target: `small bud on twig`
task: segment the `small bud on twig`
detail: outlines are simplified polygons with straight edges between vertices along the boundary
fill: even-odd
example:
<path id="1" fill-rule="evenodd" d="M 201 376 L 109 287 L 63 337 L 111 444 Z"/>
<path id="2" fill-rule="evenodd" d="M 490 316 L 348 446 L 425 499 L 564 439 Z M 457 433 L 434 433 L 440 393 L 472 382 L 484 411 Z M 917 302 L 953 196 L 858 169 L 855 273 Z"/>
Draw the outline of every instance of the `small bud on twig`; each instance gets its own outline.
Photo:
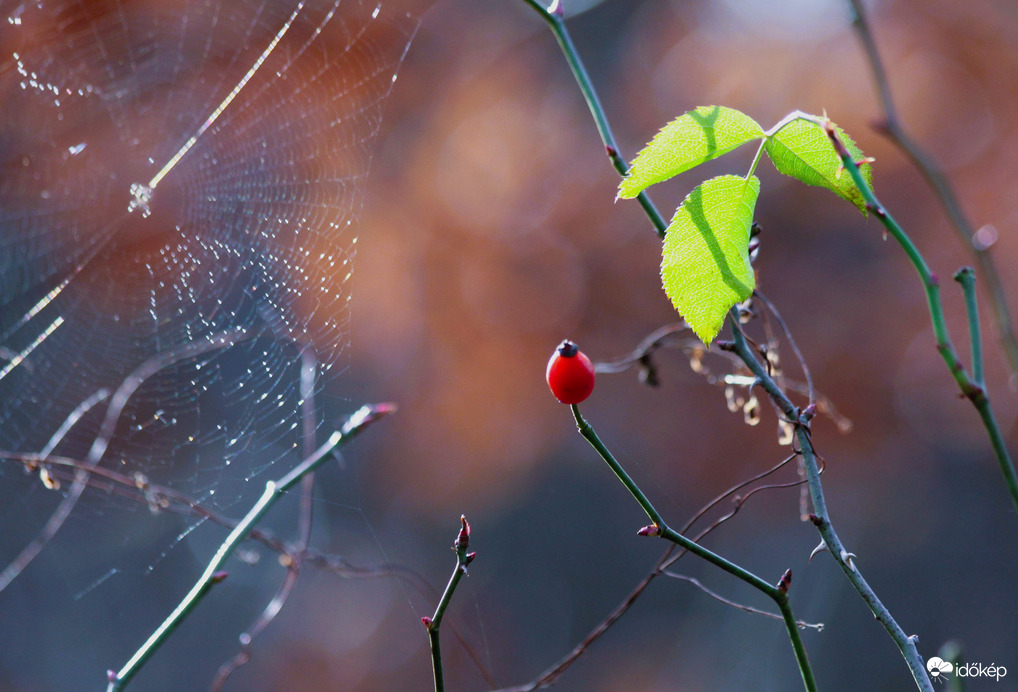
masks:
<path id="1" fill-rule="evenodd" d="M 777 589 L 783 594 L 787 594 L 791 583 L 792 577 L 792 569 L 787 569 L 779 581 L 777 585 Z"/>
<path id="2" fill-rule="evenodd" d="M 454 543 L 455 550 L 466 549 L 469 545 L 470 527 L 464 515 L 461 515 L 461 527 L 458 535 Z"/>
<path id="3" fill-rule="evenodd" d="M 217 584 L 223 582 L 229 575 L 228 571 L 223 570 L 217 572 L 212 575 L 210 580 L 212 584 Z"/>
<path id="4" fill-rule="evenodd" d="M 638 535 L 643 536 L 655 537 L 660 535 L 661 531 L 660 527 L 655 524 L 653 524 L 644 527 L 637 531 Z"/>
<path id="5" fill-rule="evenodd" d="M 432 617 L 425 616 L 420 619 L 422 623 L 426 629 L 430 630 L 432 626 L 433 622 Z"/>

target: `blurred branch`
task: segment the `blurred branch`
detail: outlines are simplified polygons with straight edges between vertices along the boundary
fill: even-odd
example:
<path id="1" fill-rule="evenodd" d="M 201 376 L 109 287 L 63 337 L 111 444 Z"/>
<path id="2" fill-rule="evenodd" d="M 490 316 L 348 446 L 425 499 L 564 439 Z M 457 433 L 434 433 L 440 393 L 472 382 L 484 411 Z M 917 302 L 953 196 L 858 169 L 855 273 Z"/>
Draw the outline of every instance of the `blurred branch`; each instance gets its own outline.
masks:
<path id="1" fill-rule="evenodd" d="M 545 20 L 555 37 L 576 80 L 590 111 L 606 151 L 616 171 L 622 176 L 627 176 L 630 167 L 619 153 L 619 147 L 612 132 L 603 107 L 569 33 L 565 25 L 564 16 L 560 0 L 554 0 L 550 6 L 546 7 L 537 0 L 523 0 Z M 645 192 L 641 192 L 637 199 L 652 223 L 659 237 L 663 238 L 668 225 Z"/>
<path id="2" fill-rule="evenodd" d="M 224 348 L 228 348 L 249 337 L 247 330 L 239 328 L 210 335 L 207 339 L 188 343 L 178 348 L 168 350 L 146 360 L 126 377 L 112 394 L 103 388 L 76 406 L 38 455 L 42 473 L 46 472 L 45 460 L 55 449 L 63 438 L 84 415 L 96 405 L 109 399 L 103 420 L 85 460 L 76 467 L 72 485 L 40 533 L 0 574 L 0 592 L 10 584 L 54 537 L 67 520 L 88 484 L 93 470 L 97 469 L 110 443 L 125 407 L 138 389 L 152 376 L 167 367 Z"/>
<path id="3" fill-rule="evenodd" d="M 247 538 L 253 528 L 272 507 L 290 488 L 332 456 L 338 447 L 351 439 L 372 423 L 395 410 L 391 404 L 364 406 L 352 415 L 342 427 L 331 435 L 328 441 L 296 467 L 276 481 L 268 481 L 261 497 L 223 542 L 197 582 L 177 607 L 119 671 L 110 671 L 107 692 L 114 692 L 124 689 L 138 671 L 190 613 L 213 586 L 227 576 L 221 570 L 226 561 L 241 542 Z"/>
<path id="4" fill-rule="evenodd" d="M 210 692 L 219 692 L 235 670 L 250 661 L 253 640 L 273 622 L 288 600 L 297 583 L 305 554 L 310 542 L 312 526 L 314 501 L 315 473 L 305 474 L 301 482 L 301 495 L 298 507 L 298 538 L 295 547 L 280 558 L 285 568 L 284 577 L 276 593 L 250 627 L 239 636 L 240 651 L 221 665 L 209 688 Z M 314 393 L 314 386 L 318 369 L 318 361 L 312 348 L 305 344 L 301 348 L 300 392 L 302 428 L 302 450 L 305 455 L 311 455 L 316 447 L 317 410 Z"/>
<path id="5" fill-rule="evenodd" d="M 829 120 L 821 119 L 814 121 L 826 129 L 829 138 L 843 165 L 866 201 L 866 206 L 903 249 L 919 275 L 925 291 L 931 320 L 936 340 L 936 346 L 963 395 L 969 399 L 979 414 L 989 437 L 1013 504 L 1018 510 L 1018 476 L 990 403 L 988 394 L 984 386 L 970 377 L 960 359 L 952 343 L 947 328 L 940 296 L 938 279 L 929 268 L 919 250 L 903 229 L 882 205 L 862 176 L 859 166 L 838 136 Z"/>
<path id="6" fill-rule="evenodd" d="M 975 257 L 991 298 L 995 325 L 1014 381 L 1018 381 L 1018 341 L 1015 336 L 1013 323 L 999 272 L 990 253 L 991 242 L 983 243 L 963 211 L 952 186 L 946 176 L 927 153 L 907 135 L 901 124 L 892 97 L 888 78 L 861 0 L 848 0 L 852 14 L 854 27 L 864 48 L 878 93 L 884 117 L 879 129 L 891 139 L 913 163 L 933 190 L 962 241 L 970 248 Z"/>

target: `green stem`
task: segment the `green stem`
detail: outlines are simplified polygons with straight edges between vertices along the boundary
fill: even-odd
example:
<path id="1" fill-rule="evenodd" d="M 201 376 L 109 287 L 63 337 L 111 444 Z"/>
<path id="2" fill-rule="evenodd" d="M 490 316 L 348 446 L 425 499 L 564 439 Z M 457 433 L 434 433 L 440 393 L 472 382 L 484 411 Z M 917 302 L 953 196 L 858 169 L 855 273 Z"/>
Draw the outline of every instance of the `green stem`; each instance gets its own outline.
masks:
<path id="1" fill-rule="evenodd" d="M 461 579 L 467 572 L 467 565 L 474 559 L 474 553 L 468 553 L 470 529 L 465 516 L 461 516 L 461 529 L 454 543 L 454 548 L 457 558 L 457 563 L 452 573 L 433 616 L 422 620 L 428 632 L 433 665 L 435 692 L 444 692 L 444 676 L 443 672 L 439 632 L 441 622 L 450 603 L 454 592 Z"/>
<path id="2" fill-rule="evenodd" d="M 985 381 L 983 371 L 983 362 L 977 298 L 975 287 L 975 273 L 972 267 L 964 267 L 954 274 L 954 279 L 961 284 L 965 296 L 966 308 L 969 325 L 973 375 L 974 382 L 981 387 L 985 387 Z"/>
<path id="3" fill-rule="evenodd" d="M 786 591 L 770 584 L 756 575 L 724 558 L 668 527 L 660 514 L 638 486 L 605 446 L 592 427 L 580 414 L 578 407 L 574 404 L 571 408 L 580 433 L 594 448 L 636 500 L 653 523 L 654 532 L 647 531 L 645 535 L 657 535 L 695 554 L 752 586 L 772 599 L 778 606 L 787 630 L 806 690 L 815 692 L 817 687 L 797 623 L 791 608 Z"/>
<path id="4" fill-rule="evenodd" d="M 946 176 L 932 160 L 905 132 L 899 121 L 893 101 L 887 76 L 861 0 L 849 0 L 853 17 L 853 22 L 869 61 L 884 114 L 883 130 L 911 160 L 933 190 L 960 237 L 971 249 L 975 256 L 989 293 L 1001 344 L 1004 350 L 1013 378 L 1018 378 L 1018 340 L 1015 336 L 1013 324 L 998 269 L 989 251 L 990 247 L 978 241 L 971 224 L 965 215 L 951 185 Z"/>
<path id="5" fill-rule="evenodd" d="M 619 148 L 611 129 L 605 112 L 586 69 L 567 29 L 559 2 L 555 0 L 550 7 L 546 7 L 537 0 L 523 0 L 546 21 L 557 41 L 576 80 L 593 118 L 599 134 L 613 166 L 621 176 L 626 176 L 630 169 L 625 160 L 619 153 Z M 668 225 L 645 192 L 641 192 L 637 198 L 654 227 L 659 237 L 663 238 Z"/>
<path id="6" fill-rule="evenodd" d="M 982 384 L 972 379 L 964 368 L 950 339 L 946 326 L 937 277 L 930 270 L 915 244 L 891 215 L 887 212 L 864 179 L 859 168 L 829 122 L 824 119 L 816 119 L 817 124 L 824 127 L 844 167 L 865 199 L 867 209 L 872 212 L 903 249 L 918 273 L 925 291 L 936 340 L 936 346 L 963 395 L 970 400 L 977 410 L 983 422 L 992 445 L 1014 507 L 1018 510 L 1018 476 L 990 404 L 988 395 Z"/>
<path id="7" fill-rule="evenodd" d="M 745 177 L 747 181 L 755 172 L 765 150 L 765 147 L 768 139 L 764 137 L 761 141 L 750 167 L 749 171 Z"/>
<path id="8" fill-rule="evenodd" d="M 364 406 L 351 416 L 340 430 L 332 433 L 328 441 L 300 464 L 277 481 L 268 481 L 261 497 L 222 543 L 203 573 L 196 583 L 175 609 L 119 671 L 110 671 L 107 692 L 116 692 L 124 689 L 141 668 L 179 626 L 212 587 L 226 576 L 222 568 L 237 546 L 246 539 L 252 530 L 278 499 L 305 476 L 330 458 L 333 451 L 352 438 L 370 424 L 394 409 L 389 405 Z"/>
<path id="9" fill-rule="evenodd" d="M 817 526 L 826 547 L 875 617 L 887 631 L 905 659 L 919 689 L 925 692 L 932 692 L 933 688 L 925 669 L 923 660 L 915 645 L 915 641 L 906 634 L 863 577 L 852 559 L 854 555 L 847 551 L 837 534 L 828 514 L 816 455 L 808 428 L 809 416 L 804 415 L 791 401 L 770 375 L 751 350 L 738 324 L 738 319 L 733 310 L 729 320 L 732 325 L 734 340 L 733 350 L 750 369 L 761 385 L 785 416 L 796 424 L 796 433 L 807 477 L 809 490 L 813 507 L 812 522 Z"/>

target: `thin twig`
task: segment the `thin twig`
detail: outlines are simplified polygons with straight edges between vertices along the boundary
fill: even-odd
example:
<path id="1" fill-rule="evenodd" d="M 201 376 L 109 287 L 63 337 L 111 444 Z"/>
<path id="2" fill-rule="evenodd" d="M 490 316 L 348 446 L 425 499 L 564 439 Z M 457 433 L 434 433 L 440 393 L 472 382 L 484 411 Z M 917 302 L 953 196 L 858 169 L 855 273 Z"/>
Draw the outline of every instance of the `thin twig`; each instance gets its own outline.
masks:
<path id="1" fill-rule="evenodd" d="M 501 689 L 496 692 L 528 692 L 553 686 L 566 671 L 632 607 L 655 579 L 663 574 L 664 570 L 688 551 L 671 544 L 650 571 L 610 613 L 564 656 L 529 683 L 515 687 Z M 722 501 L 746 486 L 779 470 L 796 456 L 792 455 L 765 471 L 730 488 L 716 497 L 701 509 L 679 530 L 684 535 L 699 518 Z M 801 485 L 801 481 L 791 484 L 778 484 L 759 487 L 738 498 L 733 509 L 693 538 L 698 543 L 708 534 L 734 516 L 746 501 L 759 490 Z"/>
<path id="2" fill-rule="evenodd" d="M 221 570 L 226 561 L 241 542 L 247 538 L 253 528 L 281 497 L 294 485 L 328 459 L 338 446 L 348 441 L 373 422 L 393 411 L 395 406 L 385 404 L 361 408 L 313 454 L 277 481 L 268 481 L 261 497 L 223 542 L 199 579 L 177 607 L 119 671 L 109 671 L 109 683 L 107 692 L 122 690 L 146 662 L 166 640 L 215 584 L 226 576 Z"/>
<path id="3" fill-rule="evenodd" d="M 661 537 L 683 548 L 749 584 L 769 597 L 779 606 L 806 690 L 813 692 L 817 689 L 812 671 L 787 594 L 787 586 L 773 586 L 748 570 L 714 553 L 669 527 L 654 506 L 610 452 L 587 421 L 582 416 L 574 403 L 571 408 L 580 433 L 594 448 L 636 500 L 653 523 L 640 531 L 641 535 Z"/>
<path id="4" fill-rule="evenodd" d="M 892 97 L 888 78 L 861 0 L 848 0 L 853 17 L 853 24 L 865 50 L 884 114 L 880 129 L 900 148 L 913 163 L 933 190 L 961 239 L 973 252 L 990 295 L 996 327 L 1013 379 L 1018 378 L 1018 341 L 999 272 L 990 252 L 990 244 L 981 242 L 965 214 L 949 180 L 928 154 L 906 134 L 900 122 Z"/>
<path id="5" fill-rule="evenodd" d="M 854 555 L 847 551 L 839 538 L 829 517 L 820 476 L 820 470 L 808 427 L 810 416 L 796 407 L 772 378 L 750 348 L 733 312 L 729 319 L 734 335 L 734 350 L 757 377 L 761 385 L 785 416 L 796 422 L 796 435 L 808 479 L 813 511 L 810 519 L 817 527 L 829 551 L 876 618 L 884 627 L 903 655 L 919 689 L 925 692 L 932 692 L 933 688 L 913 639 L 907 635 L 862 576 L 853 559 Z"/>
<path id="6" fill-rule="evenodd" d="M 208 337 L 159 354 L 146 360 L 126 377 L 112 394 L 99 430 L 81 467 L 76 469 L 72 485 L 36 539 L 19 554 L 0 576 L 0 591 L 18 576 L 64 525 L 88 484 L 91 471 L 97 468 L 103 457 L 119 423 L 124 409 L 139 387 L 155 374 L 167 367 L 208 353 L 223 348 L 228 348 L 249 336 L 246 330 L 240 328 L 216 333 Z M 98 403 L 107 399 L 108 393 L 103 389 L 78 405 L 46 446 L 39 462 L 43 463 L 62 438 L 86 411 Z"/>
<path id="7" fill-rule="evenodd" d="M 989 437 L 1014 507 L 1018 510 L 1018 476 L 994 413 L 985 387 L 970 377 L 959 357 L 948 332 L 940 295 L 938 278 L 929 268 L 917 247 L 903 229 L 884 207 L 864 179 L 858 165 L 839 137 L 829 120 L 822 118 L 811 120 L 824 128 L 843 165 L 866 201 L 866 207 L 879 221 L 902 248 L 918 273 L 925 291 L 937 348 L 963 395 L 969 399 L 979 414 Z"/>
<path id="8" fill-rule="evenodd" d="M 783 616 L 733 601 L 715 592 L 703 584 L 695 578 L 665 570 L 662 575 L 675 579 L 688 582 L 692 584 L 711 597 L 724 604 L 739 610 L 777 620 L 781 620 Z M 800 620 L 796 622 L 801 629 L 813 629 L 817 631 L 822 631 L 824 627 L 824 623 L 809 623 Z"/>
<path id="9" fill-rule="evenodd" d="M 310 542 L 312 528 L 315 475 L 312 471 L 303 477 L 301 484 L 301 494 L 298 510 L 298 538 L 294 547 L 283 554 L 284 576 L 275 594 L 254 622 L 239 636 L 240 650 L 230 659 L 221 665 L 210 685 L 209 692 L 219 692 L 236 669 L 250 662 L 253 641 L 271 624 L 285 605 L 297 583 L 301 570 L 303 557 Z M 302 426 L 302 450 L 305 455 L 311 455 L 316 447 L 317 413 L 314 394 L 314 386 L 317 376 L 318 362 L 313 349 L 305 343 L 301 348 L 300 394 Z"/>
<path id="10" fill-rule="evenodd" d="M 546 7 L 537 0 L 523 0 L 546 21 L 555 37 L 585 99 L 607 153 L 613 166 L 622 177 L 629 173 L 629 166 L 620 154 L 619 149 L 602 106 L 585 67 L 566 27 L 560 0 L 554 0 L 550 6 Z M 637 199 L 651 221 L 658 236 L 663 238 L 668 225 L 645 192 L 641 192 Z"/>
<path id="11" fill-rule="evenodd" d="M 467 572 L 467 566 L 474 560 L 476 553 L 468 552 L 471 529 L 465 517 L 460 515 L 461 526 L 453 545 L 457 559 L 457 563 L 433 615 L 429 617 L 423 617 L 422 621 L 428 633 L 433 665 L 435 692 L 444 692 L 444 678 L 440 642 L 440 625 L 454 593 L 461 579 Z"/>

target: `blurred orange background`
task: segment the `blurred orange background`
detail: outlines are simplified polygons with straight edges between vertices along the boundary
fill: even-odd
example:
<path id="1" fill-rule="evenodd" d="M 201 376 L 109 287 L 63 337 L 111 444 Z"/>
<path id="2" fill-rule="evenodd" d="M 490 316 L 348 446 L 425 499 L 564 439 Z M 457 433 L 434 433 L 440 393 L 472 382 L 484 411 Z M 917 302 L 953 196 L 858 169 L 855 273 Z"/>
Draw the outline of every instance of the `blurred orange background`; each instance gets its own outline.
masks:
<path id="1" fill-rule="evenodd" d="M 360 564 L 397 563 L 441 589 L 455 561 L 449 549 L 462 513 L 471 521 L 477 557 L 454 599 L 443 628 L 447 690 L 490 689 L 451 631 L 465 637 L 501 687 L 525 683 L 556 662 L 630 592 L 663 552 L 664 544 L 634 534 L 648 520 L 576 431 L 570 412 L 551 397 L 542 377 L 547 359 L 562 338 L 572 338 L 596 361 L 621 356 L 677 315 L 659 287 L 659 242 L 636 202 L 614 202 L 617 180 L 572 76 L 544 22 L 520 0 L 440 0 L 427 9 L 384 111 L 359 229 L 352 293 L 351 363 L 339 392 L 349 411 L 365 401 L 397 401 L 400 411 L 345 449 L 343 463 L 320 472 L 316 546 Z M 819 388 L 854 425 L 846 434 L 824 416 L 813 424 L 831 516 L 866 577 L 926 658 L 950 640 L 962 641 L 967 659 L 1018 669 L 1015 575 L 1018 564 L 1018 522 L 976 413 L 957 391 L 935 348 L 922 288 L 900 248 L 843 199 L 780 176 L 765 162 L 756 219 L 764 229 L 757 267 L 760 287 L 782 313 Z M 955 344 L 967 359 L 967 329 L 960 289 L 948 278 L 972 261 L 920 174 L 874 127 L 882 113 L 845 1 L 564 0 L 570 28 L 628 160 L 668 121 L 695 106 L 718 104 L 740 109 L 767 127 L 791 111 L 826 112 L 874 159 L 874 189 L 938 272 Z M 898 2 L 871 2 L 870 16 L 905 129 L 944 167 L 973 225 L 997 230 L 994 252 L 1013 311 L 1018 309 L 1018 199 L 1011 180 L 1018 165 L 1018 8 L 1005 0 Z M 679 525 L 717 494 L 783 459 L 774 412 L 765 401 L 758 427 L 729 411 L 722 391 L 694 372 L 680 350 L 657 354 L 661 387 L 650 389 L 631 373 L 603 376 L 582 411 L 669 521 Z M 307 565 L 294 596 L 226 688 L 240 690 L 428 690 L 432 685 L 427 639 L 418 619 L 433 612 L 434 598 L 395 578 L 347 579 Z M 802 686 L 781 623 L 724 606 L 685 581 L 658 579 L 629 613 L 562 678 L 557 690 L 793 690 Z M 802 632 L 822 690 L 899 691 L 914 685 L 899 653 L 828 555 L 807 559 L 820 537 L 800 517 L 799 492 L 792 489 L 759 493 L 705 544 L 773 582 L 792 568 L 791 600 L 797 617 L 826 627 Z M 131 686 L 140 691 L 203 689 L 283 577 L 272 554 L 256 545 L 257 566 L 240 564 Z M 125 659 L 188 585 L 223 535 L 207 526 L 195 535 L 193 562 L 146 588 L 151 610 L 133 630 L 96 634 L 95 650 L 73 641 L 76 670 L 92 675 Z M 61 636 L 46 633 L 34 655 L 52 665 L 2 662 L 0 690 L 84 689 L 74 672 L 58 674 Z M 1018 449 L 1018 398 L 984 309 L 987 386 L 1011 449 Z M 707 176 L 748 170 L 751 146 L 651 190 L 666 217 Z M 720 571 L 686 556 L 674 568 L 734 600 L 765 609 L 770 602 Z M 101 628 L 104 608 L 134 609 L 127 596 L 115 606 L 67 606 L 65 620 L 27 599 L 19 618 L 53 617 L 52 631 Z M 787 347 L 782 362 L 799 378 Z"/>

